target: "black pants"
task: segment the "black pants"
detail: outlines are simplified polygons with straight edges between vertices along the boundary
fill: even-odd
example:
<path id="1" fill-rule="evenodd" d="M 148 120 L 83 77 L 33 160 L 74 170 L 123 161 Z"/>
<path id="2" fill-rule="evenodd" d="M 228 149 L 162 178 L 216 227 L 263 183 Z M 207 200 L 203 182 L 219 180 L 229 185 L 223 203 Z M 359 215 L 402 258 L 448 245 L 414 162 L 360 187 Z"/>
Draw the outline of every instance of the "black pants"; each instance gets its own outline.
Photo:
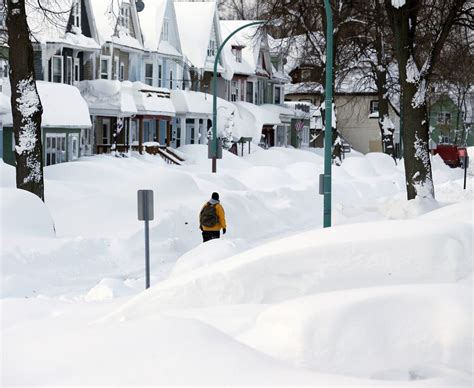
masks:
<path id="1" fill-rule="evenodd" d="M 204 231 L 202 232 L 203 242 L 206 242 L 213 239 L 217 239 L 220 238 L 220 231 Z"/>

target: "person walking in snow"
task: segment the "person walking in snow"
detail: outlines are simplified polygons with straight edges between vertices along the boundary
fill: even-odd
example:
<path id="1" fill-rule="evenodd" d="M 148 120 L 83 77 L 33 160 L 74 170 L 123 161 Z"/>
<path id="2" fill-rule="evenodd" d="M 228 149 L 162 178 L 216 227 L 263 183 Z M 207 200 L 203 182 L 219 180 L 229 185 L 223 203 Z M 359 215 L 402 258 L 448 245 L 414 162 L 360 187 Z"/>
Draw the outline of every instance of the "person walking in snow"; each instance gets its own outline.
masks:
<path id="1" fill-rule="evenodd" d="M 219 200 L 219 195 L 217 192 L 213 192 L 211 198 L 209 201 L 205 203 L 201 210 L 200 215 L 200 228 L 202 232 L 203 242 L 206 242 L 210 240 L 220 238 L 220 230 L 222 229 L 224 235 L 226 232 L 226 223 L 224 210 Z"/>

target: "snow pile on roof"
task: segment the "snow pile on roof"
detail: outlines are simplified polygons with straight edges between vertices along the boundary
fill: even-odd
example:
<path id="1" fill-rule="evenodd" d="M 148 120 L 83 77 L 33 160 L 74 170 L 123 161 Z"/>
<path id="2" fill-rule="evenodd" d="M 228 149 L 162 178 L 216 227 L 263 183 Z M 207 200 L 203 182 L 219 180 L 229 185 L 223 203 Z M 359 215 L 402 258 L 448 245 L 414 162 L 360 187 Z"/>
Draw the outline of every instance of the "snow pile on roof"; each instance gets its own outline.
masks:
<path id="1" fill-rule="evenodd" d="M 42 121 L 42 127 L 59 128 L 88 128 L 92 125 L 90 119 L 89 110 L 87 104 L 84 100 L 76 87 L 65 84 L 53 83 L 41 81 L 37 81 L 37 88 L 43 108 Z M 13 121 L 10 109 L 9 112 L 3 116 L 2 120 L 4 126 L 13 126 Z"/>
<path id="2" fill-rule="evenodd" d="M 235 124 L 233 132 L 234 137 L 238 140 L 241 137 L 251 137 L 253 143 L 258 143 L 261 138 L 261 134 L 263 125 L 276 125 L 281 124 L 280 116 L 280 112 L 272 108 L 267 110 L 267 107 L 255 105 L 247 102 L 239 101 L 232 103 L 239 109 L 235 117 Z"/>
<path id="3" fill-rule="evenodd" d="M 132 83 L 128 81 L 121 82 L 116 80 L 100 80 L 90 80 L 80 81 L 77 85 L 83 97 L 86 101 L 92 115 L 119 116 L 130 116 L 137 113 L 137 108 L 134 100 Z"/>
<path id="4" fill-rule="evenodd" d="M 138 114 L 151 115 L 155 115 L 174 116 L 176 112 L 168 89 L 158 88 L 139 82 L 133 82 L 133 95 Z"/>
<path id="5" fill-rule="evenodd" d="M 175 89 L 171 91 L 171 97 L 175 106 L 176 112 L 181 114 L 200 115 L 212 116 L 213 112 L 213 96 L 210 94 L 193 91 Z M 233 104 L 221 98 L 217 97 L 217 104 L 218 114 L 222 111 L 228 111 L 229 116 L 235 109 Z"/>
<path id="6" fill-rule="evenodd" d="M 191 63 L 191 64 L 199 69 L 205 69 L 207 60 L 207 51 L 216 14 L 216 6 L 215 2 L 176 2 L 174 5 L 176 14 L 181 45 L 183 53 Z"/>
<path id="7" fill-rule="evenodd" d="M 38 42 L 43 44 L 50 43 L 58 43 L 91 50 L 99 50 L 100 46 L 94 39 L 84 36 L 80 28 L 74 27 L 71 32 L 66 32 L 67 27 L 73 3 L 73 0 L 65 0 L 59 1 L 51 0 L 47 0 L 41 3 L 42 7 L 48 10 L 47 13 L 34 2 L 26 2 L 27 19 L 29 27 L 33 36 Z M 97 3 L 97 1 L 92 1 L 92 3 Z"/>

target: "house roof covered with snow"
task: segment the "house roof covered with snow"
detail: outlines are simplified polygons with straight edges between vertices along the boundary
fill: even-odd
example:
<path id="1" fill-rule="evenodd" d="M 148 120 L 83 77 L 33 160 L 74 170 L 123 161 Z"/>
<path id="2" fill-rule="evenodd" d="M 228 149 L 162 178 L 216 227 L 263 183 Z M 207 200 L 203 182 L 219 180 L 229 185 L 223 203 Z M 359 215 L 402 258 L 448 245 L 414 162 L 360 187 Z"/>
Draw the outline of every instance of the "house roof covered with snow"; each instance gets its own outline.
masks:
<path id="1" fill-rule="evenodd" d="M 71 31 L 67 31 L 68 23 L 73 3 L 73 0 L 63 0 L 59 1 L 47 0 L 41 5 L 47 8 L 51 12 L 44 12 L 38 5 L 33 2 L 26 2 L 26 8 L 28 25 L 33 36 L 34 40 L 42 44 L 53 43 L 61 44 L 87 50 L 99 50 L 100 46 L 94 38 L 83 35 L 81 29 L 77 27 L 73 27 Z M 91 4 L 86 0 L 86 11 Z M 92 36 L 95 37 L 95 30 L 91 27 Z"/>
<path id="2" fill-rule="evenodd" d="M 212 106 L 213 100 L 213 95 L 194 91 L 185 91 L 177 89 L 171 91 L 172 99 L 177 113 L 182 114 L 201 115 L 212 116 L 213 110 Z M 221 109 L 231 111 L 235 109 L 232 103 L 218 97 L 217 99 L 218 113 Z"/>
<path id="3" fill-rule="evenodd" d="M 133 82 L 133 92 L 134 100 L 138 114 L 145 115 L 150 115 L 175 116 L 176 111 L 171 98 L 170 91 L 167 89 L 153 87 L 140 82 Z"/>
<path id="4" fill-rule="evenodd" d="M 241 30 L 230 38 L 223 50 L 226 57 L 226 63 L 234 74 L 254 75 L 256 71 L 260 49 L 262 42 L 262 34 L 258 27 L 259 26 L 251 26 Z M 248 20 L 224 20 L 220 22 L 223 41 L 234 31 L 251 22 Z M 237 61 L 236 57 L 232 52 L 232 45 L 241 48 L 241 62 Z"/>
<path id="5" fill-rule="evenodd" d="M 181 56 L 181 47 L 173 0 L 154 0 L 146 2 L 146 9 L 138 14 L 143 37 L 144 49 L 151 51 L 157 51 L 162 54 L 173 56 Z M 163 27 L 166 17 L 168 25 L 168 40 L 162 39 L 162 33 Z"/>
<path id="6" fill-rule="evenodd" d="M 193 66 L 202 69 L 206 68 L 207 55 L 207 51 L 213 27 L 214 25 L 217 29 L 218 38 L 217 45 L 220 41 L 219 25 L 216 23 L 217 17 L 216 5 L 215 2 L 177 2 L 174 4 L 176 12 L 179 33 L 182 51 Z"/>
<path id="7" fill-rule="evenodd" d="M 137 114 L 137 109 L 134 98 L 133 91 L 133 86 L 131 82 L 127 81 L 122 82 L 118 81 L 106 80 L 98 79 L 100 80 L 87 80 L 78 82 L 78 87 L 83 97 L 86 101 L 92 115 L 127 117 Z"/>
<path id="8" fill-rule="evenodd" d="M 37 88 L 43 108 L 42 121 L 42 127 L 57 128 L 90 128 L 91 126 L 89 111 L 86 101 L 82 98 L 80 92 L 76 87 L 64 84 L 37 81 Z M 2 117 L 3 125 L 7 126 L 11 126 L 13 122 L 10 108 L 9 112 Z"/>
<path id="9" fill-rule="evenodd" d="M 130 0 L 120 0 L 116 1 L 102 0 L 91 0 L 93 18 L 98 34 L 98 39 L 101 46 L 108 42 L 116 44 L 124 47 L 128 47 L 134 49 L 143 49 L 141 34 L 135 5 L 130 3 Z M 130 6 L 130 20 L 131 18 L 133 28 L 135 28 L 135 36 L 132 36 L 129 31 L 118 24 L 118 18 L 121 6 Z"/>

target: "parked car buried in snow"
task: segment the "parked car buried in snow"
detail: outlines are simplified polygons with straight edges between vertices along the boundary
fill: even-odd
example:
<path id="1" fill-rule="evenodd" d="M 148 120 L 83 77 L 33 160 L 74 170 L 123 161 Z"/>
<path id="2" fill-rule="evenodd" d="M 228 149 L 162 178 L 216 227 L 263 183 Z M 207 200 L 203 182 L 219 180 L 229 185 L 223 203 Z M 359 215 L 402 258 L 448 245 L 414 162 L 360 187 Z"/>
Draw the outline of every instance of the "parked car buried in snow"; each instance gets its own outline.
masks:
<path id="1" fill-rule="evenodd" d="M 460 152 L 466 151 L 465 147 L 458 147 L 457 145 L 449 144 L 441 144 L 436 147 L 438 148 L 433 149 L 433 155 L 439 154 L 440 156 L 447 165 L 454 168 L 461 166 Z"/>

